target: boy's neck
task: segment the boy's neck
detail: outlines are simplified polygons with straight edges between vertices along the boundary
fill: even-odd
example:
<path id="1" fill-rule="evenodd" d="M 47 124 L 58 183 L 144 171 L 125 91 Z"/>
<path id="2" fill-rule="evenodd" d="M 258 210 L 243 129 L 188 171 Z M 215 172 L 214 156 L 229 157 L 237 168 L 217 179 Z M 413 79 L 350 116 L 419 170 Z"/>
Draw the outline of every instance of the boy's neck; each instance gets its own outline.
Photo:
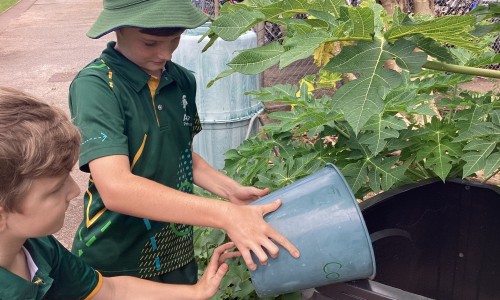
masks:
<path id="1" fill-rule="evenodd" d="M 5 269 L 28 281 L 31 281 L 31 277 L 26 256 L 23 249 L 22 250 L 23 245 L 26 240 L 6 241 L 5 238 L 0 236 L 0 245 L 3 245 L 0 248 L 0 267 Z M 4 245 L 8 245 L 5 248 Z"/>

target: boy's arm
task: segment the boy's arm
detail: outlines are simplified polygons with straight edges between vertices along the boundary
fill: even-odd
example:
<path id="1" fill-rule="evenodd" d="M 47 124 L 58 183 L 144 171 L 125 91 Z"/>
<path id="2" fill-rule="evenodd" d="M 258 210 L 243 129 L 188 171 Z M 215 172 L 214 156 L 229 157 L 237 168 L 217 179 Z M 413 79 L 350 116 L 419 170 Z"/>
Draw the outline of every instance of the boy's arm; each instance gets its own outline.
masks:
<path id="1" fill-rule="evenodd" d="M 194 285 L 185 285 L 160 283 L 128 276 L 104 277 L 102 285 L 100 289 L 92 299 L 95 300 L 112 300 L 116 299 L 125 300 L 135 300 L 139 299 L 152 300 L 158 299 L 197 300 L 203 300 L 208 299 L 216 293 L 223 277 L 226 273 L 229 267 L 224 262 L 225 259 L 239 256 L 239 252 L 225 252 L 235 245 L 232 243 L 227 243 L 215 249 L 212 257 L 201 279 Z"/>
<path id="2" fill-rule="evenodd" d="M 193 164 L 193 176 L 195 184 L 212 193 L 223 198 L 230 200 L 232 203 L 241 205 L 244 204 L 248 204 L 269 193 L 269 189 L 260 189 L 253 187 L 244 186 L 210 166 L 201 156 L 194 152 L 192 152 Z"/>
<path id="3" fill-rule="evenodd" d="M 128 157 L 124 155 L 113 155 L 92 160 L 89 165 L 93 180 L 106 206 L 110 210 L 124 214 L 153 220 L 224 229 L 240 251 L 248 267 L 253 271 L 257 266 L 252 260 L 250 250 L 254 253 L 262 264 L 267 263 L 268 257 L 264 247 L 273 258 L 277 255 L 279 249 L 274 242 L 279 244 L 289 251 L 292 256 L 298 257 L 300 252 L 286 238 L 264 221 L 263 216 L 277 209 L 280 205 L 280 201 L 258 206 L 236 205 L 228 202 L 205 198 L 179 191 L 131 173 Z"/>

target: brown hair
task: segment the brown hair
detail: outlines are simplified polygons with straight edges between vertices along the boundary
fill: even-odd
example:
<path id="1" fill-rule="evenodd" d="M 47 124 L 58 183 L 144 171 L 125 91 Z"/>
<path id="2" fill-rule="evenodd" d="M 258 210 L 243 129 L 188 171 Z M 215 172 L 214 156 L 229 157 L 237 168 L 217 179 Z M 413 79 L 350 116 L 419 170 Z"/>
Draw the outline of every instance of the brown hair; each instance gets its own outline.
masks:
<path id="1" fill-rule="evenodd" d="M 62 111 L 38 100 L 33 97 L 15 89 L 0 87 L 0 205 L 9 211 L 19 211 L 21 199 L 29 189 L 33 180 L 42 177 L 63 175 L 71 170 L 77 161 L 81 139 L 79 131 Z"/>
<path id="2" fill-rule="evenodd" d="M 181 33 L 185 31 L 185 28 L 173 27 L 171 28 L 141 28 L 139 31 L 142 33 L 151 35 L 156 36 L 164 36 L 162 37 L 168 36 L 172 36 Z"/>

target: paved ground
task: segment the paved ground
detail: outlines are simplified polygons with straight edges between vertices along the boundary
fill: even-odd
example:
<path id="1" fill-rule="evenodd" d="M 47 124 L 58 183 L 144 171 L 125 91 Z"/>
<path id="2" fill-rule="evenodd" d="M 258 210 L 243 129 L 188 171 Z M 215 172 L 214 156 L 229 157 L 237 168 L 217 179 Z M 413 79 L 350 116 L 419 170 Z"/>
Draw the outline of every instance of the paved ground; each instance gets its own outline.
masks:
<path id="1" fill-rule="evenodd" d="M 59 107 L 68 112 L 67 101 L 69 84 L 76 73 L 92 59 L 98 56 L 111 36 L 98 40 L 89 39 L 85 34 L 102 8 L 102 0 L 21 0 L 15 6 L 0 15 L 0 86 L 8 86 L 21 89 L 36 96 L 40 97 L 49 103 Z M 76 227 L 82 219 L 82 196 L 89 176 L 75 169 L 74 176 L 80 186 L 82 193 L 69 207 L 64 228 L 56 235 L 66 247 L 70 246 Z"/>

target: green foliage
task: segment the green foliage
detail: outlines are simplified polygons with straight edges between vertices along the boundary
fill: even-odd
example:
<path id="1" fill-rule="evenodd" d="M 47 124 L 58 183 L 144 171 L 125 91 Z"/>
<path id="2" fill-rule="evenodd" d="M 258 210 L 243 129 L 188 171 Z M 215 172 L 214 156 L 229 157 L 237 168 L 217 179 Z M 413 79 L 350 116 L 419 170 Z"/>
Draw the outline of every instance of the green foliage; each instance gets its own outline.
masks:
<path id="1" fill-rule="evenodd" d="M 270 113 L 267 117 L 276 121 L 265 125 L 260 135 L 247 140 L 241 146 L 226 153 L 225 169 L 229 175 L 244 184 L 276 190 L 318 170 L 328 163 L 333 163 L 340 169 L 357 197 L 362 198 L 368 194 L 389 190 L 400 185 L 428 178 L 469 177 L 482 170 L 487 178 L 499 172 L 500 164 L 500 108 L 498 97 L 490 92 L 479 94 L 460 90 L 459 85 L 473 79 L 472 75 L 483 74 L 484 69 L 470 68 L 500 63 L 500 56 L 487 47 L 498 34 L 500 26 L 487 20 L 500 16 L 499 4 L 478 8 L 467 15 L 432 18 L 422 18 L 404 14 L 397 10 L 393 16 L 387 16 L 380 5 L 365 0 L 361 7 L 346 6 L 343 0 L 247 0 L 238 4 L 225 3 L 221 10 L 221 16 L 214 21 L 207 36 L 213 41 L 218 38 L 234 40 L 259 22 L 266 21 L 281 25 L 287 33 L 283 41 L 252 49 L 241 51 L 228 65 L 229 69 L 218 76 L 214 81 L 234 73 L 257 74 L 277 64 L 281 69 L 300 59 L 309 57 L 323 45 L 334 42 L 344 43 L 340 53 L 334 56 L 313 76 L 309 76 L 301 86 L 277 85 L 250 92 L 257 101 L 281 101 L 291 105 L 291 111 Z M 238 261 L 224 286 L 222 299 L 229 295 L 234 299 L 255 299 L 244 264 Z M 353 74 L 356 79 L 336 81 L 338 73 Z M 400 70 L 388 68 L 386 63 L 395 61 Z M 309 15 L 308 19 L 293 18 L 298 13 Z M 333 93 L 320 93 L 329 85 Z M 498 77 L 500 72 L 488 70 L 490 75 Z M 207 233 L 206 237 L 216 240 L 221 238 Z M 201 257 L 207 258 L 209 252 L 203 250 Z M 285 297 L 298 297 L 294 294 Z"/>
<path id="2" fill-rule="evenodd" d="M 4 0 L 0 1 L 0 14 L 5 11 L 18 2 L 18 0 Z"/>

